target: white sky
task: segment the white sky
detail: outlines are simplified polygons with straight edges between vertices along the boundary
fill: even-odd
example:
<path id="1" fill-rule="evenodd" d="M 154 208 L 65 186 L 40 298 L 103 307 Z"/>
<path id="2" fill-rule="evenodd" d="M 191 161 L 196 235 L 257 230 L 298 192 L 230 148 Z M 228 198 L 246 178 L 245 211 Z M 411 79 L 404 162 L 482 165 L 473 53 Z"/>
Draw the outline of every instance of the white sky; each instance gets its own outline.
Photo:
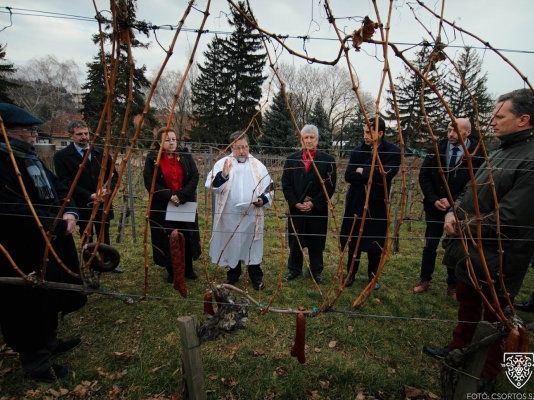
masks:
<path id="1" fill-rule="evenodd" d="M 534 13 L 534 0 L 445 0 L 445 18 L 472 33 L 496 48 L 528 51 L 532 53 L 506 52 L 501 53 L 525 75 L 534 81 L 534 25 L 531 20 Z M 13 14 L 13 24 L 0 32 L 0 43 L 7 44 L 7 60 L 22 66 L 27 60 L 53 54 L 61 60 L 74 58 L 83 69 L 97 52 L 97 47 L 91 42 L 91 35 L 97 32 L 97 23 L 80 20 L 50 18 Z M 335 32 L 326 19 L 322 0 L 250 0 L 253 11 L 261 27 L 270 32 L 294 37 L 308 35 L 314 38 L 336 38 Z M 390 41 L 398 43 L 419 43 L 423 38 L 432 41 L 409 8 L 414 7 L 416 16 L 435 36 L 439 22 L 413 1 L 394 1 L 394 11 L 391 21 Z M 9 0 L 0 5 L 0 28 L 10 24 L 6 7 L 11 7 L 14 13 L 29 13 L 33 10 L 92 17 L 95 13 L 92 0 Z M 376 95 L 379 89 L 383 56 L 377 46 L 364 44 L 360 53 L 351 51 L 351 61 L 361 80 L 362 89 Z M 489 50 L 480 49 L 479 53 L 484 59 L 484 67 L 489 77 L 488 85 L 490 92 L 496 95 L 523 87 L 523 81 L 504 61 Z M 138 0 L 137 17 L 157 25 L 177 25 L 182 17 L 187 4 L 187 0 Z M 337 20 L 338 26 L 348 33 L 360 27 L 361 18 L 368 14 L 373 21 L 377 20 L 371 0 L 330 0 L 330 6 Z M 213 0 L 205 29 L 212 31 L 230 31 L 226 21 L 229 5 L 225 0 Z M 179 37 L 170 62 L 167 68 L 184 70 L 188 51 L 194 43 L 196 33 L 182 32 Z M 308 54 L 318 59 L 332 60 L 336 57 L 339 47 L 338 41 L 312 40 L 305 44 Z M 151 34 L 152 49 L 135 51 L 136 63 L 146 64 L 149 70 L 160 66 L 165 55 Z M 469 45 L 483 47 L 481 43 L 446 26 L 442 40 L 453 46 Z M 195 7 L 200 11 L 193 10 L 186 19 L 186 28 L 198 29 L 207 0 L 198 0 Z M 402 63 L 390 52 L 391 68 L 394 78 L 403 72 Z M 165 47 L 170 44 L 173 32 L 158 30 L 158 39 Z M 202 60 L 202 53 L 214 35 L 207 34 L 202 37 L 197 56 Z M 286 44 L 299 52 L 303 52 L 303 39 L 287 39 Z M 386 0 L 376 0 L 384 23 L 390 2 Z M 441 0 L 426 0 L 424 4 L 440 12 Z M 284 52 L 280 58 L 299 65 L 304 62 Z M 456 60 L 461 49 L 449 47 L 445 51 Z M 100 10 L 109 9 L 109 1 L 95 0 Z M 338 65 L 347 68 L 346 60 L 342 59 Z M 405 52 L 409 59 L 413 58 L 412 50 Z M 408 49 L 408 45 L 398 45 L 402 49 Z M 378 32 L 373 38 L 380 39 Z"/>

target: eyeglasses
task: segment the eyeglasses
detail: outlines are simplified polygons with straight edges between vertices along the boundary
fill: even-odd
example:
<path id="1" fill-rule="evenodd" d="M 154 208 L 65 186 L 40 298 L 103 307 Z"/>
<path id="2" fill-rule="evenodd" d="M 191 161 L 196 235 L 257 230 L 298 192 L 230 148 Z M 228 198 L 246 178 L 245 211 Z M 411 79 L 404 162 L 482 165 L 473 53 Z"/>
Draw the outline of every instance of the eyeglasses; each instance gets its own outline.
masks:
<path id="1" fill-rule="evenodd" d="M 89 132 L 77 132 L 79 133 L 74 133 L 71 135 L 79 137 L 83 136 L 87 136 L 87 137 L 89 136 Z"/>
<path id="2" fill-rule="evenodd" d="M 21 129 L 10 129 L 8 128 L 9 131 L 14 132 L 27 132 L 31 133 L 29 134 L 38 133 L 38 126 L 33 126 L 32 128 L 28 129 L 23 128 Z"/>
<path id="3" fill-rule="evenodd" d="M 232 146 L 232 148 L 233 150 L 240 151 L 248 149 L 249 147 L 248 145 L 245 145 L 241 146 Z"/>

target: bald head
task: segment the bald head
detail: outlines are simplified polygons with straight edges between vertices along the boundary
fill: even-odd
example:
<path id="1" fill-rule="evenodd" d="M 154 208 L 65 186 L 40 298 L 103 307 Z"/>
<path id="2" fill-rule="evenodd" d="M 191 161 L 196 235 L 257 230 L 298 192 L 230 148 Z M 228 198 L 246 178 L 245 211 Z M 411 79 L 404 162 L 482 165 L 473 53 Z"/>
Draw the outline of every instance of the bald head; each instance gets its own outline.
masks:
<path id="1" fill-rule="evenodd" d="M 463 140 L 465 141 L 467 137 L 471 134 L 471 124 L 468 118 L 459 118 L 455 120 L 457 124 L 458 130 L 461 135 Z M 455 146 L 460 145 L 460 141 L 451 121 L 448 126 L 448 137 L 449 143 L 455 145 Z"/>

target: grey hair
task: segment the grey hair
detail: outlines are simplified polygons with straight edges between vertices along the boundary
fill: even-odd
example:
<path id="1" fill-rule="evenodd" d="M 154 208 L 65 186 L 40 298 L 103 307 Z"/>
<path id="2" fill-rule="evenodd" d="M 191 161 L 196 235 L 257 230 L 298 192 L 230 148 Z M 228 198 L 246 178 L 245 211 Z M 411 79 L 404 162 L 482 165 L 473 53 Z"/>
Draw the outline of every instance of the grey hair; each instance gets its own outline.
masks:
<path id="1" fill-rule="evenodd" d="M 529 89 L 518 89 L 502 95 L 497 99 L 498 103 L 504 102 L 511 99 L 512 105 L 511 103 L 510 111 L 516 116 L 520 116 L 526 114 L 530 116 L 530 125 L 534 127 L 534 92 Z"/>
<path id="2" fill-rule="evenodd" d="M 301 130 L 301 134 L 303 135 L 306 133 L 312 133 L 317 138 L 315 139 L 319 139 L 319 133 L 318 129 L 315 125 L 311 124 L 306 124 Z"/>
<path id="3" fill-rule="evenodd" d="M 67 127 L 67 130 L 69 134 L 74 134 L 74 129 L 79 128 L 88 128 L 88 126 L 84 121 L 80 120 L 74 120 L 70 122 Z"/>

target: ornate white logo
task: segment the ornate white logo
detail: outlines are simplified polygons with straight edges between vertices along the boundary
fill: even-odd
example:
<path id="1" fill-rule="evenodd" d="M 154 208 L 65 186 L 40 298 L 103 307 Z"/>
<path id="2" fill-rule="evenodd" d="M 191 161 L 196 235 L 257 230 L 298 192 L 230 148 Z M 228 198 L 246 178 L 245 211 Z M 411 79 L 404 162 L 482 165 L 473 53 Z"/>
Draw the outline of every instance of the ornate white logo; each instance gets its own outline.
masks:
<path id="1" fill-rule="evenodd" d="M 504 353 L 502 367 L 506 369 L 506 374 L 510 382 L 518 389 L 524 386 L 528 381 L 533 373 L 534 361 L 534 353 Z"/>

